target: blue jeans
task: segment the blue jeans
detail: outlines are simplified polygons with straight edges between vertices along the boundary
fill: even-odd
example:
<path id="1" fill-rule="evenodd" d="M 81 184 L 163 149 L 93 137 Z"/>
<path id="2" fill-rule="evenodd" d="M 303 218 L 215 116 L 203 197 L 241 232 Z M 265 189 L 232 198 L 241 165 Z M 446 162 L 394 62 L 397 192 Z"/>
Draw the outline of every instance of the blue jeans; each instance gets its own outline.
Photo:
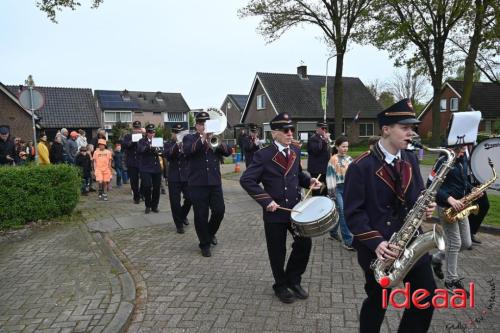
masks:
<path id="1" fill-rule="evenodd" d="M 116 174 L 116 184 L 117 186 L 121 186 L 122 184 L 123 169 L 120 168 L 116 168 L 115 170 Z"/>
<path id="2" fill-rule="evenodd" d="M 82 180 L 81 193 L 84 193 L 89 192 L 90 182 L 90 177 L 82 177 Z"/>
<path id="3" fill-rule="evenodd" d="M 126 169 L 122 169 L 122 180 L 124 184 L 127 184 L 128 182 L 128 173 Z"/>
<path id="4" fill-rule="evenodd" d="M 344 214 L 343 196 L 344 188 L 344 183 L 338 184 L 335 188 L 335 193 L 336 199 L 335 197 L 336 208 L 338 212 L 339 216 L 339 222 L 330 232 L 331 236 L 336 236 L 338 232 L 339 224 L 341 231 L 341 236 L 345 245 L 350 246 L 352 245 L 353 237 L 346 224 Z"/>

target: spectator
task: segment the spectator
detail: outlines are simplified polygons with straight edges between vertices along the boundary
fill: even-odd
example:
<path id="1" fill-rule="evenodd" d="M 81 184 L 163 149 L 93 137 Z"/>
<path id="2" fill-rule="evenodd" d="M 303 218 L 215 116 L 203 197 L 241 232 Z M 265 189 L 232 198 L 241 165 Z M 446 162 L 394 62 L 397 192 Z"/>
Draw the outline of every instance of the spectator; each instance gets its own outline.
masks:
<path id="1" fill-rule="evenodd" d="M 60 164 L 64 162 L 64 148 L 62 143 L 62 139 L 63 135 L 61 134 L 57 134 L 51 146 L 50 151 L 50 160 L 52 164 Z"/>
<path id="2" fill-rule="evenodd" d="M 74 131 L 72 131 L 70 135 L 70 137 L 67 141 L 68 153 L 68 159 L 69 163 L 73 164 L 75 163 L 75 159 L 78 152 L 78 146 L 76 142 L 76 141 L 78 137 L 78 133 Z"/>
<path id="3" fill-rule="evenodd" d="M 11 141 L 9 128 L 6 126 L 0 126 L 0 165 L 14 165 L 15 150 L 15 146 L 12 140 Z"/>
<path id="4" fill-rule="evenodd" d="M 102 139 L 98 139 L 98 144 L 99 148 L 94 152 L 93 156 L 94 168 L 96 180 L 99 184 L 99 199 L 106 201 L 108 200 L 107 192 L 109 191 L 109 183 L 111 179 L 111 172 L 112 152 L 106 149 L 106 140 Z"/>
<path id="5" fill-rule="evenodd" d="M 80 167 L 82 174 L 82 183 L 81 192 L 83 195 L 87 195 L 89 191 L 90 187 L 90 182 L 92 166 L 91 165 L 91 159 L 87 152 L 87 147 L 81 147 L 79 150 L 79 154 L 76 156 L 75 163 L 76 166 Z"/>
<path id="6" fill-rule="evenodd" d="M 21 166 L 23 165 L 26 165 L 28 162 L 28 154 L 24 151 L 20 151 L 19 154 L 19 162 L 16 164 Z"/>
<path id="7" fill-rule="evenodd" d="M 123 178 L 123 166 L 122 168 L 123 162 L 123 153 L 121 150 L 121 142 L 115 145 L 115 148 L 113 156 L 114 169 L 115 169 L 117 180 L 116 178 L 116 183 L 117 187 L 121 187 Z"/>
<path id="8" fill-rule="evenodd" d="M 47 165 L 51 164 L 49 154 L 49 150 L 47 147 L 47 136 L 43 133 L 40 137 L 40 141 L 37 146 L 38 153 L 39 159 L 39 164 L 42 165 Z"/>
<path id="9" fill-rule="evenodd" d="M 91 174 L 89 186 L 89 190 L 90 192 L 94 192 L 96 191 L 94 187 L 93 188 L 93 183 L 95 179 L 95 173 L 93 169 L 94 165 L 93 166 L 93 161 L 94 145 L 92 144 L 88 144 L 87 147 L 87 153 L 92 163 L 91 164 Z M 94 172 L 94 175 L 92 175 L 92 172 Z"/>
<path id="10" fill-rule="evenodd" d="M 63 146 L 63 158 L 64 162 L 69 163 L 69 154 L 68 139 L 69 133 L 67 129 L 66 128 L 62 128 L 60 132 L 61 136 L 61 142 Z"/>
<path id="11" fill-rule="evenodd" d="M 375 144 L 379 141 L 380 137 L 381 136 L 370 136 L 368 140 L 369 150 L 371 150 Z"/>
<path id="12" fill-rule="evenodd" d="M 16 166 L 18 163 L 19 165 L 20 159 L 19 153 L 23 150 L 23 148 L 22 141 L 20 137 L 14 137 L 15 152 L 15 156 L 14 158 Z"/>
<path id="13" fill-rule="evenodd" d="M 84 130 L 80 129 L 79 128 L 78 133 L 79 135 L 76 141 L 78 146 L 78 150 L 80 150 L 81 147 L 87 147 L 87 142 L 86 133 Z"/>
<path id="14" fill-rule="evenodd" d="M 36 150 L 34 146 L 33 141 L 28 141 L 26 148 L 26 150 L 25 150 L 28 156 L 27 158 L 30 162 L 35 160 L 36 154 Z"/>

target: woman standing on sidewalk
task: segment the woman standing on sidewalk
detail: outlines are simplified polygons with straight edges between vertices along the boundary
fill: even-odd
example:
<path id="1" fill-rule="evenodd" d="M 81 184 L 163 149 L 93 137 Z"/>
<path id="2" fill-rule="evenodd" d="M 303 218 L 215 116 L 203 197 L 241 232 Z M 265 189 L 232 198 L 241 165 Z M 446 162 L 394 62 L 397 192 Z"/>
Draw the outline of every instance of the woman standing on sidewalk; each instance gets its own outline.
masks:
<path id="1" fill-rule="evenodd" d="M 352 246 L 353 237 L 347 226 L 344 216 L 344 209 L 343 196 L 345 175 L 350 164 L 354 160 L 347 154 L 349 145 L 347 137 L 342 136 L 336 139 L 335 144 L 334 153 L 327 166 L 327 171 L 326 180 L 328 191 L 328 196 L 335 201 L 339 216 L 339 222 L 330 232 L 330 239 L 340 240 L 338 237 L 338 229 L 340 224 L 341 235 L 343 244 L 342 246 L 348 250 L 353 251 L 354 249 Z"/>

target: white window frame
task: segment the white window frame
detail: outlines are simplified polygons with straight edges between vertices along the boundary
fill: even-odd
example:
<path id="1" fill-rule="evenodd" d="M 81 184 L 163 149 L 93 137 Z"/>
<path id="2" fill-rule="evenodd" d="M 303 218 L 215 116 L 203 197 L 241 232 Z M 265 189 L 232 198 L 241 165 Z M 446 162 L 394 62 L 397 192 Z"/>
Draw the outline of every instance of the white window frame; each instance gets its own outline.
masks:
<path id="1" fill-rule="evenodd" d="M 440 112 L 446 112 L 447 110 L 447 100 L 445 99 L 441 99 L 440 102 Z"/>
<path id="2" fill-rule="evenodd" d="M 186 113 L 182 112 L 167 112 L 165 113 L 164 114 L 164 122 L 185 122 L 186 120 Z"/>
<path id="3" fill-rule="evenodd" d="M 454 97 L 452 98 L 450 98 L 450 111 L 458 111 L 459 103 L 458 98 Z"/>
<path id="4" fill-rule="evenodd" d="M 370 137 L 374 135 L 374 123 L 364 122 L 360 123 L 359 123 L 358 127 L 359 131 L 359 137 Z M 361 128 L 362 125 L 366 126 L 365 127 L 365 133 L 367 135 L 362 135 Z M 368 129 L 371 125 L 371 134 L 368 132 L 370 132 Z"/>
<path id="5" fill-rule="evenodd" d="M 257 100 L 256 98 L 257 106 L 257 110 L 261 110 L 266 109 L 266 95 L 264 94 L 260 94 L 262 95 L 257 95 Z"/>
<path id="6" fill-rule="evenodd" d="M 115 123 L 119 122 L 126 123 L 132 123 L 132 111 L 105 111 L 104 114 L 104 121 L 108 123 Z M 123 119 L 123 118 L 127 118 L 128 119 Z M 108 117 L 113 116 L 110 118 Z"/>

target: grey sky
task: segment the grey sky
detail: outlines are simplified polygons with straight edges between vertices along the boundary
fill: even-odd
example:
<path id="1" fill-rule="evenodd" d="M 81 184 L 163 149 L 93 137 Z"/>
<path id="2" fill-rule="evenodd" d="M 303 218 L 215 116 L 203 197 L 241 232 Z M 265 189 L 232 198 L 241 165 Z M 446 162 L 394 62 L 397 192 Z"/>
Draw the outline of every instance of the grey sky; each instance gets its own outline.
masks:
<path id="1" fill-rule="evenodd" d="M 83 87 L 97 89 L 181 92 L 191 108 L 219 107 L 227 93 L 248 94 L 256 71 L 294 74 L 301 61 L 308 66 L 308 74 L 324 75 L 326 58 L 329 52 L 326 46 L 320 39 L 321 33 L 318 27 L 306 26 L 289 31 L 279 40 L 271 44 L 266 44 L 264 38 L 255 31 L 259 21 L 255 18 L 238 19 L 237 10 L 246 4 L 247 0 L 107 0 L 96 10 L 91 10 L 86 0 L 77 11 L 65 11 L 58 14 L 59 24 L 53 24 L 35 5 L 35 0 L 1 0 L 0 5 L 0 46 L 0 82 L 7 84 L 21 84 L 30 73 L 38 86 Z M 359 77 L 366 84 L 375 79 L 386 81 L 392 79 L 394 68 L 386 53 L 378 51 L 372 47 L 363 47 L 352 45 L 345 59 L 344 76 Z M 333 75 L 335 63 L 331 60 L 328 74 Z"/>

